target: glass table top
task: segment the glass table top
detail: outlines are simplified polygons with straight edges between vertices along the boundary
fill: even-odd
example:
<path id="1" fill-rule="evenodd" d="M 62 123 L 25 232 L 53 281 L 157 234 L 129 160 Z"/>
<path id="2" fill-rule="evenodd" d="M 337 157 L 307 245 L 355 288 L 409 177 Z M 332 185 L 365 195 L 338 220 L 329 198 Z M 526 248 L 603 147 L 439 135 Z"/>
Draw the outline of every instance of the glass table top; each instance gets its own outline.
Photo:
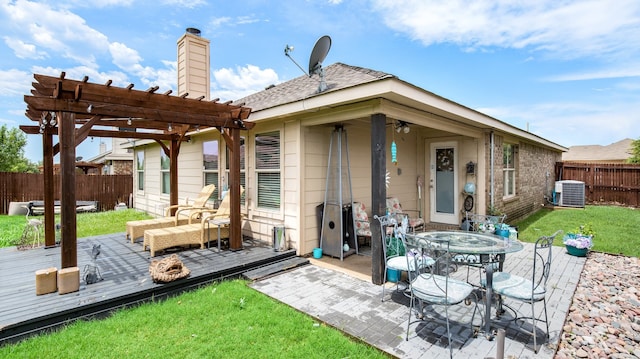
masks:
<path id="1" fill-rule="evenodd" d="M 477 232 L 461 231 L 429 231 L 425 232 L 407 233 L 406 238 L 409 243 L 420 239 L 424 240 L 449 241 L 449 250 L 454 253 L 477 254 L 492 254 L 511 253 L 519 251 L 524 248 L 523 244 L 517 240 L 507 238 L 493 234 Z"/>

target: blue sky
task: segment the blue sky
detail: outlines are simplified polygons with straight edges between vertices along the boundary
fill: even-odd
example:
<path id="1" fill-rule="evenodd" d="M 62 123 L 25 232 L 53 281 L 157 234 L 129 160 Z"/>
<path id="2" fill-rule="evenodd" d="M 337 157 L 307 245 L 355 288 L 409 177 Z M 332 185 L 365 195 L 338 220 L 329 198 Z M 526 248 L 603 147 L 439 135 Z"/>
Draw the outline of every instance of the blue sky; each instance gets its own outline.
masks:
<path id="1" fill-rule="evenodd" d="M 302 75 L 300 69 L 283 54 L 286 44 L 295 46 L 291 56 L 305 68 L 316 39 L 324 35 L 332 37 L 332 47 L 323 65 L 339 62 L 387 72 L 417 86 L 531 132 L 564 146 L 599 144 L 607 145 L 626 138 L 640 139 L 640 1 L 634 0 L 489 0 L 467 1 L 393 0 L 281 0 L 277 1 L 169 0 L 54 0 L 48 1 L 0 0 L 0 123 L 12 127 L 33 123 L 24 116 L 26 105 L 22 97 L 30 92 L 34 72 L 56 76 L 65 70 L 69 79 L 82 79 L 86 74 L 92 82 L 103 83 L 110 79 L 119 87 L 133 83 L 138 90 L 158 85 L 161 91 L 176 90 L 176 42 L 188 26 L 198 28 L 211 43 L 212 98 L 232 100 Z M 34 162 L 42 159 L 41 137 L 29 134 L 26 156 Z M 77 155 L 89 158 L 98 154 L 100 139 L 88 140 L 78 147 Z"/>

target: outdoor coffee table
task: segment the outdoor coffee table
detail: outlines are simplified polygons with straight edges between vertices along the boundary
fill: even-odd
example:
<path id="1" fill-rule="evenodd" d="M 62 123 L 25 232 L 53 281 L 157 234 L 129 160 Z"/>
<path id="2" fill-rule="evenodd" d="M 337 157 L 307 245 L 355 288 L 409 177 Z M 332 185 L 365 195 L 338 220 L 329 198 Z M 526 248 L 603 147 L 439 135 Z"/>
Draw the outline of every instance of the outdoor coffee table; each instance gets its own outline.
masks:
<path id="1" fill-rule="evenodd" d="M 493 273 L 495 269 L 495 264 L 498 263 L 498 270 L 501 272 L 506 254 L 521 251 L 524 247 L 522 243 L 518 241 L 492 234 L 476 232 L 460 231 L 429 231 L 425 232 L 418 232 L 406 235 L 406 239 L 408 243 L 416 243 L 418 239 L 431 240 L 448 240 L 450 252 L 465 255 L 472 255 L 477 256 L 480 265 L 484 266 L 486 277 L 485 313 L 483 326 L 485 335 L 490 341 L 494 337 L 491 331 L 491 326 L 490 315 L 493 295 L 492 290 Z"/>

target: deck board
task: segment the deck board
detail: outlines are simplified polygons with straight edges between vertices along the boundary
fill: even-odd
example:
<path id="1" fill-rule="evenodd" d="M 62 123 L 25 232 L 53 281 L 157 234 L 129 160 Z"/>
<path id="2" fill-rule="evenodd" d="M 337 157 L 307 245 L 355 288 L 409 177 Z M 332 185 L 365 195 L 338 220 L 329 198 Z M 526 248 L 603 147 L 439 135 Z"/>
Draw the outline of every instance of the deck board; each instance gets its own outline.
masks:
<path id="1" fill-rule="evenodd" d="M 264 242 L 249 240 L 244 242 L 244 249 L 237 251 L 218 251 L 216 246 L 212 244 L 210 249 L 169 250 L 151 259 L 149 252 L 142 249 L 141 241 L 133 244 L 125 238 L 125 233 L 115 234 L 78 239 L 78 264 L 81 280 L 79 292 L 60 295 L 56 292 L 38 296 L 35 290 L 35 274 L 37 270 L 53 267 L 60 269 L 60 248 L 39 248 L 19 251 L 16 247 L 0 248 L 0 256 L 3 269 L 0 274 L 0 344 L 17 340 L 32 332 L 62 324 L 68 320 L 101 314 L 117 308 L 130 305 L 153 298 L 157 299 L 197 287 L 215 280 L 237 276 L 245 272 L 296 255 L 294 250 L 277 252 Z M 154 283 L 151 279 L 148 269 L 152 260 L 166 257 L 175 252 L 191 272 L 188 278 L 163 284 Z M 100 244 L 101 250 L 96 262 L 103 280 L 86 286 L 83 279 L 86 265 L 92 264 L 91 253 L 94 244 Z"/>

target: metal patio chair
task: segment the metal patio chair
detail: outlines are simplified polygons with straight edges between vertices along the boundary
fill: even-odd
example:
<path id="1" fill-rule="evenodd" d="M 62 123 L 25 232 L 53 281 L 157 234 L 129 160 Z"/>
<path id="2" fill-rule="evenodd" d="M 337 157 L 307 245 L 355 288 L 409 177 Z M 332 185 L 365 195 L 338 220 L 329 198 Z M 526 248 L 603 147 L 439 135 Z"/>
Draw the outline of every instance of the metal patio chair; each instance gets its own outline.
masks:
<path id="1" fill-rule="evenodd" d="M 530 304 L 531 312 L 531 316 L 518 317 L 518 312 L 514 309 L 506 305 L 503 305 L 514 312 L 513 322 L 522 321 L 528 319 L 532 320 L 532 329 L 530 332 L 521 325 L 517 325 L 519 329 L 532 335 L 534 343 L 534 351 L 538 353 L 537 333 L 537 322 L 541 321 L 545 323 L 546 329 L 545 334 L 547 341 L 549 338 L 549 326 L 547 314 L 546 299 L 546 288 L 551 269 L 552 255 L 552 248 L 555 237 L 563 231 L 559 230 L 550 236 L 541 236 L 535 243 L 531 273 L 529 277 L 524 277 L 512 274 L 508 272 L 499 272 L 494 274 L 492 282 L 492 288 L 495 294 L 499 296 L 498 309 L 498 315 L 502 314 L 503 299 L 505 298 Z M 535 311 L 535 304 L 542 301 L 543 307 L 544 320 L 536 316 Z M 486 286 L 485 282 L 482 286 Z"/>
<path id="2" fill-rule="evenodd" d="M 411 296 L 410 300 L 409 317 L 407 323 L 406 340 L 408 340 L 411 324 L 425 321 L 425 312 L 434 306 L 444 306 L 448 345 L 450 357 L 453 357 L 452 339 L 450 324 L 449 307 L 463 303 L 467 305 L 475 304 L 470 321 L 470 332 L 475 336 L 477 332 L 473 327 L 473 322 L 478 308 L 478 299 L 473 286 L 464 281 L 455 279 L 450 277 L 452 265 L 452 254 L 449 249 L 449 240 L 439 238 L 417 237 L 408 242 L 402 237 L 408 252 L 406 257 L 409 267 L 417 268 L 417 270 L 408 271 L 409 283 Z M 426 256 L 433 262 L 430 266 L 420 266 Z M 413 315 L 417 318 L 412 320 Z"/>

